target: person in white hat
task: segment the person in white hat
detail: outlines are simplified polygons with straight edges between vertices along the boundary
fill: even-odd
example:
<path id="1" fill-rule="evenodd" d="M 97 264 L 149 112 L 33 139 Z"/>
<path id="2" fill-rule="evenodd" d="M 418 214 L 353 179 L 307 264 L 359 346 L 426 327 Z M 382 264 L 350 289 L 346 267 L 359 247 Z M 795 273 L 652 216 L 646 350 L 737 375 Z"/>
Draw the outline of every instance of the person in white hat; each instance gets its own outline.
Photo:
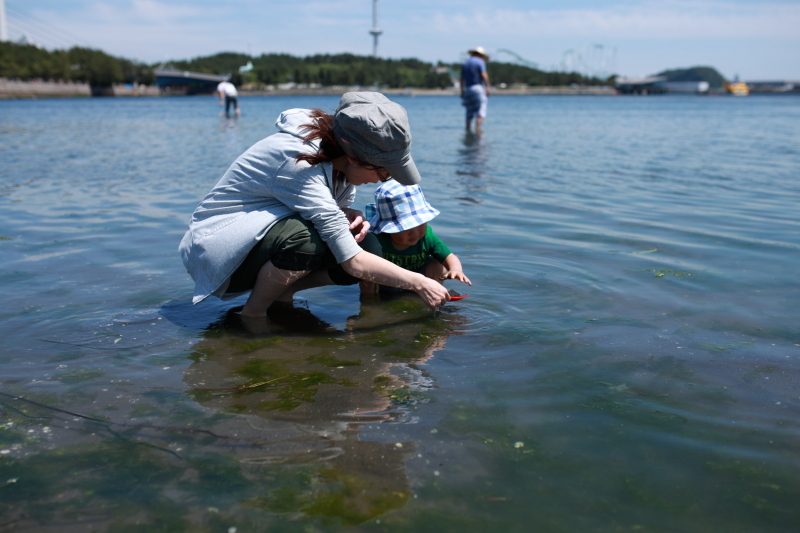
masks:
<path id="1" fill-rule="evenodd" d="M 470 132 L 472 119 L 475 118 L 475 130 L 477 134 L 481 132 L 483 122 L 487 112 L 488 96 L 490 92 L 490 83 L 486 63 L 489 58 L 482 46 L 478 46 L 468 52 L 470 57 L 462 64 L 461 79 L 461 93 L 462 103 L 466 108 L 466 129 Z"/>
<path id="2" fill-rule="evenodd" d="M 179 248 L 185 266 L 195 282 L 194 304 L 212 295 L 225 299 L 251 293 L 240 313 L 242 317 L 263 318 L 271 306 L 290 306 L 296 291 L 324 285 L 353 285 L 365 281 L 416 291 L 427 306 L 435 309 L 451 299 L 441 284 L 418 273 L 408 271 L 382 258 L 380 246 L 361 212 L 350 207 L 355 197 L 355 186 L 392 180 L 404 185 L 415 185 L 421 178 L 410 153 L 411 137 L 407 114 L 403 108 L 377 92 L 353 92 L 344 94 L 334 115 L 319 110 L 293 109 L 282 112 L 277 121 L 278 132 L 262 140 L 240 155 L 196 209 Z"/>

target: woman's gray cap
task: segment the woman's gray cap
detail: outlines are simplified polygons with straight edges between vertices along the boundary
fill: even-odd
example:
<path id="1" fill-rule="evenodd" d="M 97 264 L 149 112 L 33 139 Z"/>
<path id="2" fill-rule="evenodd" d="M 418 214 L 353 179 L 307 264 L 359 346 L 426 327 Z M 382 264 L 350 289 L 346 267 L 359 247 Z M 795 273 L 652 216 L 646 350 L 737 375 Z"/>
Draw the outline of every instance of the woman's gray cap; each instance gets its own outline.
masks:
<path id="1" fill-rule="evenodd" d="M 369 164 L 386 168 L 393 179 L 404 185 L 414 185 L 422 180 L 410 153 L 411 137 L 407 114 L 403 107 L 377 92 L 349 92 L 342 96 L 334 116 L 334 132 L 340 145 L 347 155 Z"/>

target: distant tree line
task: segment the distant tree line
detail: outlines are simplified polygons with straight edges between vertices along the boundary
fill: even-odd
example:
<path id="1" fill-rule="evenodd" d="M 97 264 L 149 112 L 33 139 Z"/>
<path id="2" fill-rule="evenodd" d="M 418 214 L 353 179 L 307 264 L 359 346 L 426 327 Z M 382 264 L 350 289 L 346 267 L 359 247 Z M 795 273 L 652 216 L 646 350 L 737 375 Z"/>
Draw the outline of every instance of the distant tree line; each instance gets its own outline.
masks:
<path id="1" fill-rule="evenodd" d="M 273 85 L 292 82 L 299 84 L 329 86 L 377 85 L 398 88 L 406 87 L 443 88 L 453 86 L 448 72 L 436 72 L 433 65 L 413 58 L 401 59 L 387 59 L 349 54 L 320 54 L 304 57 L 298 57 L 287 54 L 264 54 L 258 57 L 251 57 L 243 54 L 221 53 L 213 56 L 197 58 L 189 61 L 171 62 L 177 69 L 208 73 L 232 73 L 231 81 L 237 85 L 249 82 L 264 85 Z M 254 70 L 240 75 L 237 69 L 248 62 L 252 62 Z"/>
<path id="2" fill-rule="evenodd" d="M 318 84 L 324 86 L 380 85 L 395 88 L 411 87 L 424 88 L 444 88 L 452 86 L 451 74 L 458 78 L 461 64 L 431 64 L 413 58 L 399 59 L 388 59 L 348 54 L 321 54 L 304 57 L 298 57 L 286 54 L 264 54 L 255 58 L 244 54 L 222 53 L 211 56 L 197 58 L 187 61 L 171 62 L 178 69 L 212 74 L 232 73 L 231 81 L 237 85 L 249 82 L 271 85 L 290 82 L 301 84 Z M 492 84 L 521 84 L 533 86 L 547 86 L 578 84 L 585 85 L 604 85 L 609 81 L 586 77 L 577 73 L 547 72 L 516 64 L 491 62 L 487 65 Z M 238 68 L 252 61 L 253 70 L 242 75 L 238 74 Z"/>
<path id="3" fill-rule="evenodd" d="M 587 77 L 575 72 L 548 72 L 516 64 L 489 61 L 487 65 L 488 74 L 492 85 L 504 83 L 508 85 L 521 84 L 532 86 L 564 86 L 573 84 L 586 85 L 607 85 L 608 80 L 591 77 Z M 460 65 L 455 65 L 456 69 L 460 69 Z"/>
<path id="4" fill-rule="evenodd" d="M 251 82 L 254 86 L 273 85 L 290 82 L 309 85 L 332 86 L 375 85 L 392 88 L 414 87 L 419 88 L 446 88 L 452 86 L 453 76 L 458 77 L 461 64 L 431 64 L 413 58 L 399 59 L 388 59 L 348 54 L 319 54 L 300 58 L 287 54 L 263 54 L 255 58 L 245 54 L 227 52 L 204 57 L 170 63 L 177 69 L 212 74 L 231 74 L 231 80 L 236 86 Z M 87 82 L 93 86 L 109 86 L 115 83 L 134 83 L 152 84 L 155 79 L 154 70 L 158 67 L 109 55 L 99 50 L 77 47 L 66 50 L 47 51 L 39 47 L 0 41 L 0 78 L 69 80 Z M 493 84 L 521 84 L 533 86 L 550 86 L 576 84 L 587 85 L 601 85 L 609 81 L 585 77 L 577 73 L 549 72 L 509 63 L 488 62 L 490 78 Z M 250 62 L 254 65 L 251 71 L 240 74 L 238 69 Z"/>
<path id="5" fill-rule="evenodd" d="M 116 83 L 130 83 L 135 82 L 150 84 L 154 81 L 153 69 L 149 66 L 129 60 L 115 57 L 99 50 L 77 47 L 66 50 L 49 51 L 32 45 L 24 45 L 8 42 L 0 42 L 0 77 L 25 79 L 42 79 L 86 82 L 93 86 L 106 87 Z"/>

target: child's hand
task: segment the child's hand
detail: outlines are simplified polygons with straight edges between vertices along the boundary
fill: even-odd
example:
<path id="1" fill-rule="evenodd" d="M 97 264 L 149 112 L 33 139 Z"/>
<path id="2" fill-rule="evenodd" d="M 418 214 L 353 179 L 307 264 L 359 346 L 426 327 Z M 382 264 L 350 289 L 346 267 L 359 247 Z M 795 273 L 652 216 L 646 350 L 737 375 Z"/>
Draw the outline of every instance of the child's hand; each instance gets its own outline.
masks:
<path id="1" fill-rule="evenodd" d="M 468 277 L 461 271 L 451 270 L 442 275 L 440 279 L 442 281 L 449 279 L 455 279 L 463 283 L 466 283 L 471 286 L 472 284 Z"/>

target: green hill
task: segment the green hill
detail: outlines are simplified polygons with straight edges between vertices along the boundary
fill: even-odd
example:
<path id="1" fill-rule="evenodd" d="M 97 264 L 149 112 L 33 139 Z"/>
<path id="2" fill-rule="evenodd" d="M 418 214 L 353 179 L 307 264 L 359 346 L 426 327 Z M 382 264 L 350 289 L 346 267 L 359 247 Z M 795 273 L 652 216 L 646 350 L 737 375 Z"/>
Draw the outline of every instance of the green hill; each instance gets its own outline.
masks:
<path id="1" fill-rule="evenodd" d="M 655 75 L 658 76 L 666 76 L 668 81 L 683 82 L 683 81 L 690 82 L 707 81 L 711 88 L 720 88 L 727 81 L 717 70 L 712 67 L 704 66 L 698 66 L 689 68 L 666 70 Z"/>

